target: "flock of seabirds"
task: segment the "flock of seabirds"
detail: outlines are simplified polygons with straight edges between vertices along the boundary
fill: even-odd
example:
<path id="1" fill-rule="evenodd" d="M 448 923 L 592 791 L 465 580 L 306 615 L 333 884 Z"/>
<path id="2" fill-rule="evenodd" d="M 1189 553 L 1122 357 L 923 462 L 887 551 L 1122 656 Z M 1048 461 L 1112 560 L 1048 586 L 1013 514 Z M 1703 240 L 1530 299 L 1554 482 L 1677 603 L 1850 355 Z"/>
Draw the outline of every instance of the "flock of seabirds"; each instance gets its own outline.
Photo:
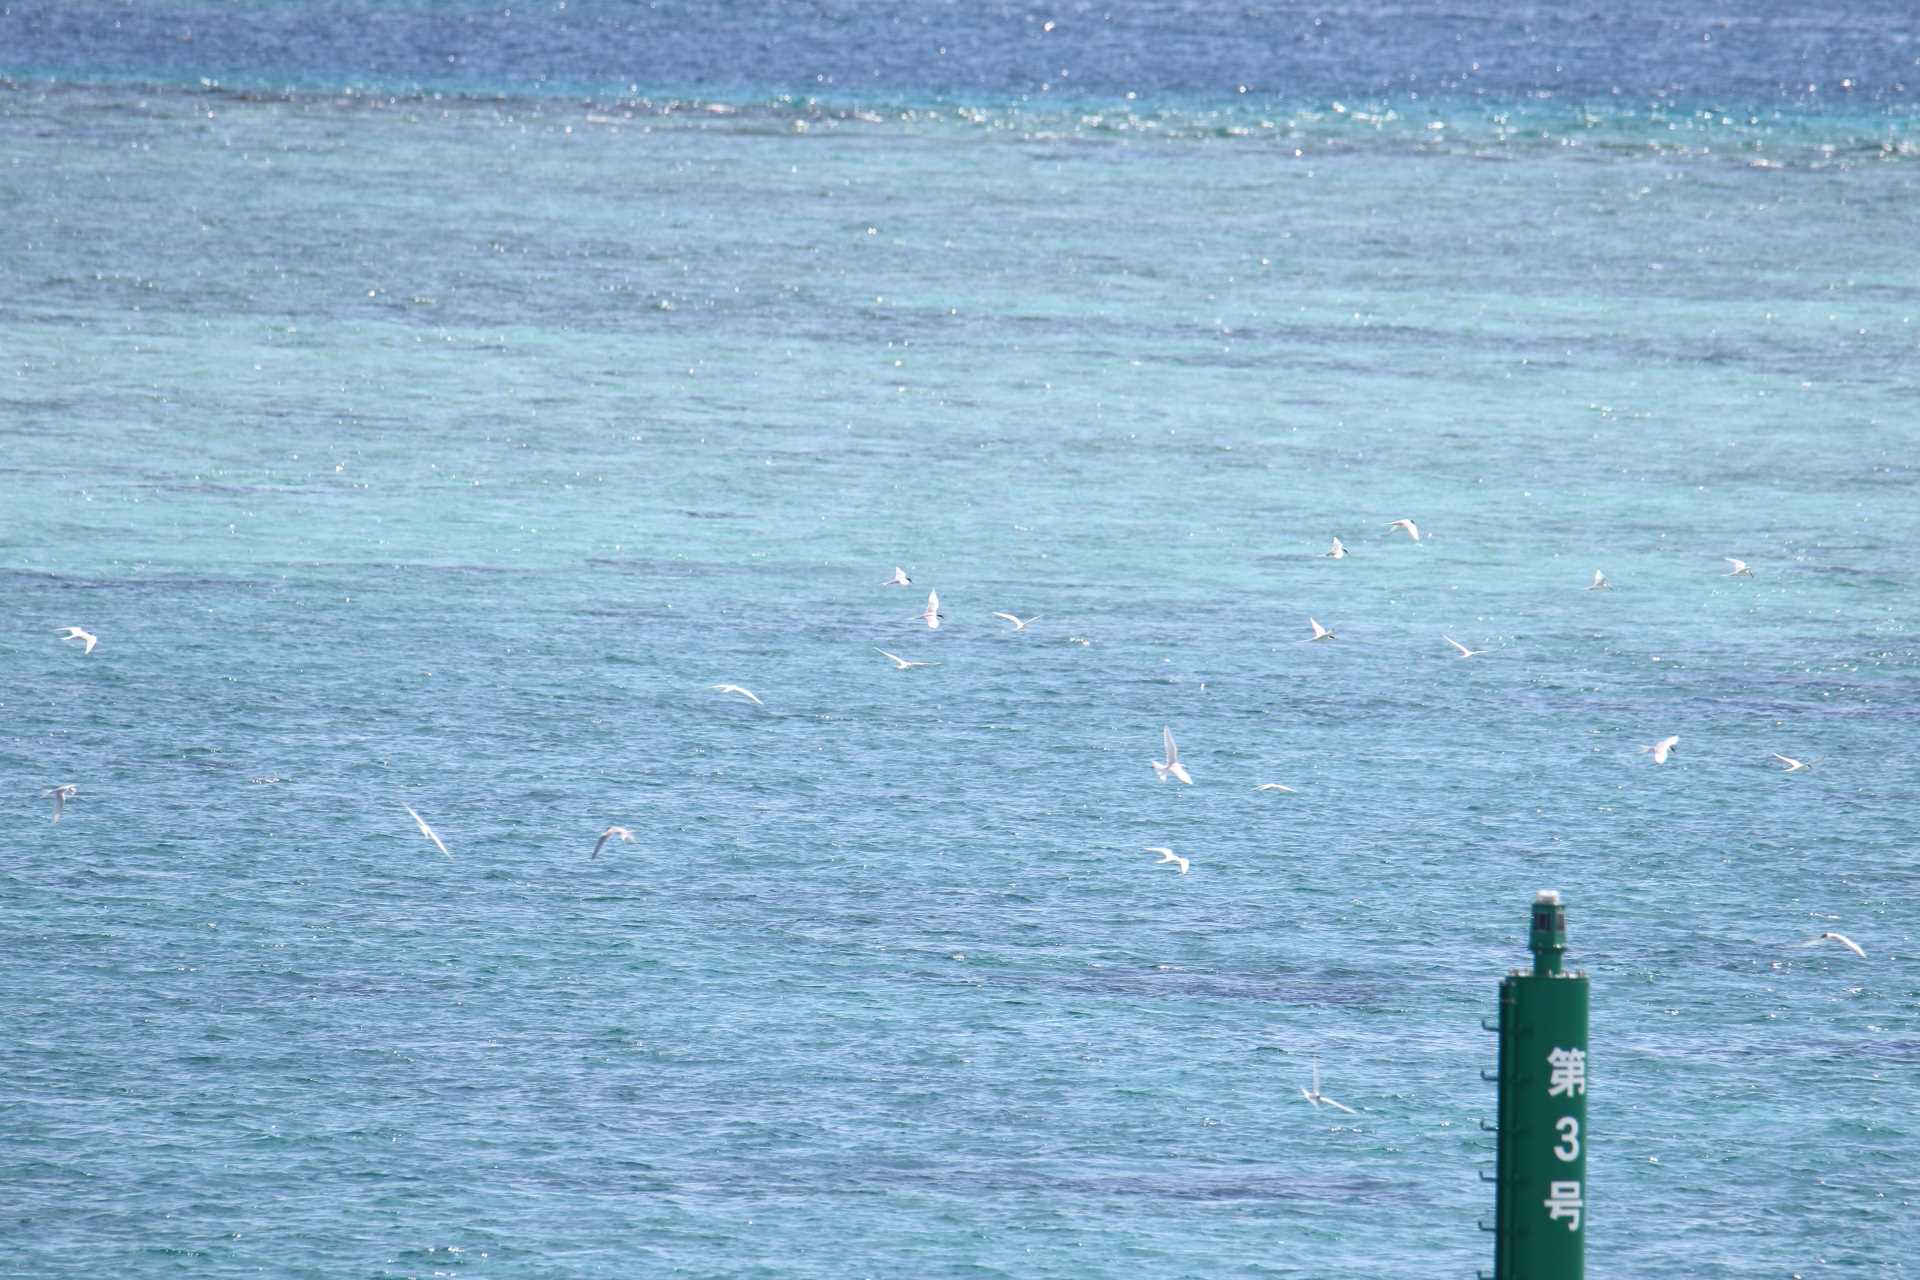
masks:
<path id="1" fill-rule="evenodd" d="M 1181 761 L 1171 727 L 1163 727 L 1162 750 L 1164 758 L 1149 762 L 1161 783 L 1171 778 L 1189 786 L 1194 781 Z M 1321 1093 L 1318 1064 L 1314 1063 L 1311 1087 L 1301 1087 L 1301 1094 L 1311 1103 L 1355 1115 L 1354 1109 Z M 59 823 L 66 805 L 79 793 L 76 784 L 68 783 L 49 788 L 43 795 L 53 801 L 52 822 Z M 1678 734 L 1638 747 L 1657 765 L 1664 765 L 1677 750 Z M 1148 846 L 1142 851 L 1159 855 L 1156 865 L 1169 865 L 1184 875 L 1190 871 L 1190 861 L 1166 846 Z M 1865 949 L 1844 934 L 1828 930 L 1801 945 L 1812 946 L 1835 942 L 1865 960 Z M 911 618 L 937 630 L 944 619 L 937 591 L 929 591 L 925 609 Z M 612 825 L 599 834 L 590 857 L 596 859 L 610 839 L 633 844 L 635 836 L 626 826 Z M 409 805 L 401 804 L 425 838 L 450 859 L 452 853 L 426 820 Z M 76 625 L 59 629 L 64 639 L 83 644 L 83 656 L 93 654 L 99 636 Z M 754 692 L 738 684 L 722 683 L 709 686 L 715 692 L 741 698 L 757 706 L 766 705 Z M 900 671 L 938 665 L 933 662 L 907 659 L 884 649 L 875 649 Z M 1819 758 L 1799 759 L 1771 752 L 1786 773 L 1810 770 Z M 1338 635 L 1310 616 L 1307 643 L 1335 641 Z M 1400 518 L 1387 524 L 1388 532 L 1401 531 L 1416 544 L 1422 537 L 1415 521 Z M 1462 661 L 1487 655 L 1487 650 L 1473 649 L 1443 633 L 1442 637 Z M 1023 631 L 1040 616 L 1021 618 L 1010 612 L 995 612 L 992 616 L 1004 620 L 1016 631 Z M 1722 557 L 1732 567 L 1725 577 L 1753 577 L 1752 570 L 1743 559 Z M 898 565 L 883 587 L 911 587 L 912 581 Z M 1349 554 L 1341 539 L 1334 536 L 1325 558 L 1344 559 Z M 1612 585 L 1598 568 L 1586 590 L 1608 590 Z M 1290 793 L 1295 789 L 1276 782 L 1257 783 L 1255 790 Z"/>

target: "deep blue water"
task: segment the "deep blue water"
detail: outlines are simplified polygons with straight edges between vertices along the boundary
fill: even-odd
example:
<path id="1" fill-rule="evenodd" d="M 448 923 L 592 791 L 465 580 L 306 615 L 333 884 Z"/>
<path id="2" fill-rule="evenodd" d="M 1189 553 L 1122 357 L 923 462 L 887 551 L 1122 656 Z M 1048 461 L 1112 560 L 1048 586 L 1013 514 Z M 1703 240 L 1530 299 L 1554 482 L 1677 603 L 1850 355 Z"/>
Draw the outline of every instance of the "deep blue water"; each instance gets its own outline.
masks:
<path id="1" fill-rule="evenodd" d="M 1578 6 L 1466 2 L 1360 5 L 1153 0 L 1125 5 L 1020 5 L 934 0 L 912 5 L 722 0 L 677 4 L 592 0 L 398 2 L 113 3 L 96 0 L 8 0 L 0 71 L 65 79 L 129 78 L 191 83 L 202 77 L 252 86 L 446 88 L 480 93 L 637 88 L 749 97 L 765 92 L 987 97 L 1252 94 L 1264 102 L 1361 95 L 1598 100 L 1672 95 L 1746 107 L 1789 101 L 1803 108 L 1854 100 L 1908 112 L 1920 86 L 1920 25 L 1911 6 L 1895 0 L 1816 6 L 1768 0 L 1723 12 L 1655 2 Z"/>
<path id="2" fill-rule="evenodd" d="M 0 15 L 0 698 L 0 1273 L 25 1276 L 1462 1276 L 1488 1264 L 1492 1038 L 1482 1031 L 1538 887 L 1560 887 L 1593 996 L 1588 1260 L 1595 1275 L 1903 1277 L 1920 1185 L 1920 942 L 1915 932 L 1920 255 L 1915 18 L 1896 5 L 1704 15 L 1638 2 L 1595 13 L 1526 8 L 639 6 L 6 4 Z M 1194 786 L 1154 782 L 1161 726 L 1175 731 Z M 1316 1061 L 1345 1118 L 1299 1098 Z M 932 588 L 948 616 L 937 632 L 911 619 Z M 56 826 L 44 789 L 79 787 Z M 588 856 L 610 822 L 638 837 Z M 896 672 L 876 648 L 940 665 Z M 1680 734 L 1665 766 L 1637 748 Z"/>

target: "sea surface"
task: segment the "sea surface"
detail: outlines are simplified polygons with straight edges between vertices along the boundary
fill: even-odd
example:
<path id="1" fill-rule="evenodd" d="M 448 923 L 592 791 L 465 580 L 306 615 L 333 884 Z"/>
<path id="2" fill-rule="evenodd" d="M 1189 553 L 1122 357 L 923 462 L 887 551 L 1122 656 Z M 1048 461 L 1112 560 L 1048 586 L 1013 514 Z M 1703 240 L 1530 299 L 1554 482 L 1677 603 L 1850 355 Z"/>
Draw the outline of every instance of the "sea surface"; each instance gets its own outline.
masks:
<path id="1" fill-rule="evenodd" d="M 1492 1018 L 1537 888 L 1559 888 L 1592 994 L 1587 1260 L 1596 1277 L 1888 1277 L 1920 1275 L 1920 763 L 1920 20 L 1909 3 L 1510 5 L 731 3 L 7 0 L 0 17 L 0 1266 L 4 1277 L 1463 1277 L 1491 1265 Z M 1155 782 L 1162 727 L 1172 728 L 1194 785 Z M 1302 1099 L 1315 1067 L 1349 1117 Z M 57 825 L 46 788 L 77 786 Z"/>

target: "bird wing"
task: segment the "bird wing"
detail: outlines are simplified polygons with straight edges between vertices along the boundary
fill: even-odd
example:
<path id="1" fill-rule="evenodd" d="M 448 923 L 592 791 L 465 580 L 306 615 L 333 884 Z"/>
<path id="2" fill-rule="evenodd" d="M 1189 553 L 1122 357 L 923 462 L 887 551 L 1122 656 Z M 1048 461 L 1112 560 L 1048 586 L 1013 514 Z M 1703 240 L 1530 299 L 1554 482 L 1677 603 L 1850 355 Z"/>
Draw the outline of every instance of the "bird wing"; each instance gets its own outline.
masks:
<path id="1" fill-rule="evenodd" d="M 1188 772 L 1182 764 L 1176 762 L 1168 767 L 1168 771 L 1185 785 L 1193 785 L 1192 780 Z"/>
<path id="2" fill-rule="evenodd" d="M 1177 857 L 1173 860 L 1178 864 L 1179 873 L 1184 875 L 1189 873 L 1189 869 L 1190 865 L 1189 860 L 1183 857 Z"/>
<path id="3" fill-rule="evenodd" d="M 63 810 L 65 795 L 64 788 L 56 788 L 50 792 L 55 801 L 55 805 L 52 822 L 57 823 L 60 819 Z"/>
<path id="4" fill-rule="evenodd" d="M 1443 634 L 1444 639 L 1464 656 L 1468 655 L 1471 651 L 1459 642 Z"/>
<path id="5" fill-rule="evenodd" d="M 1669 751 L 1676 747 L 1679 740 L 1679 735 L 1672 735 L 1657 744 L 1658 748 L 1662 750 Z"/>
<path id="6" fill-rule="evenodd" d="M 1303 1087 L 1300 1091 L 1305 1099 L 1317 1107 L 1319 1106 L 1319 1100 L 1314 1093 Z"/>
<path id="7" fill-rule="evenodd" d="M 1771 753 L 1774 758 L 1787 765 L 1790 771 L 1797 768 L 1801 768 L 1805 767 L 1805 763 L 1777 753 Z"/>
<path id="8" fill-rule="evenodd" d="M 1350 1115 L 1358 1113 L 1352 1108 L 1329 1098 L 1324 1098 L 1320 1099 L 1328 1106 Z"/>
<path id="9" fill-rule="evenodd" d="M 1867 956 L 1863 949 L 1855 942 L 1843 934 L 1829 931 L 1822 936 L 1839 942 L 1864 960 Z"/>
<path id="10" fill-rule="evenodd" d="M 597 859 L 599 853 L 604 845 L 614 832 L 614 828 L 609 828 L 607 831 L 603 832 L 593 847 L 592 858 Z"/>
<path id="11" fill-rule="evenodd" d="M 1144 851 L 1157 853 L 1162 855 L 1161 861 L 1165 861 L 1175 856 L 1170 848 L 1157 846 L 1144 847 Z"/>
<path id="12" fill-rule="evenodd" d="M 907 663 L 896 655 L 883 649 L 876 649 L 876 651 L 895 663 L 897 667 L 904 669 Z"/>
<path id="13" fill-rule="evenodd" d="M 418 813 L 409 806 L 403 806 L 416 823 L 422 833 L 433 842 L 436 847 L 446 856 L 450 858 L 451 854 L 440 838 Z"/>
<path id="14" fill-rule="evenodd" d="M 1179 762 L 1178 749 L 1169 727 L 1163 726 L 1163 748 L 1166 766 L 1170 769 Z"/>
<path id="15" fill-rule="evenodd" d="M 1327 630 L 1315 619 L 1310 616 L 1310 625 L 1316 639 L 1325 634 Z"/>
<path id="16" fill-rule="evenodd" d="M 1011 613 L 996 611 L 992 616 L 1006 620 L 1011 623 L 1017 628 L 1021 625 L 1019 619 Z"/>
<path id="17" fill-rule="evenodd" d="M 86 634 L 84 638 L 84 645 L 83 654 L 91 654 L 97 643 L 97 636 L 90 634 Z"/>

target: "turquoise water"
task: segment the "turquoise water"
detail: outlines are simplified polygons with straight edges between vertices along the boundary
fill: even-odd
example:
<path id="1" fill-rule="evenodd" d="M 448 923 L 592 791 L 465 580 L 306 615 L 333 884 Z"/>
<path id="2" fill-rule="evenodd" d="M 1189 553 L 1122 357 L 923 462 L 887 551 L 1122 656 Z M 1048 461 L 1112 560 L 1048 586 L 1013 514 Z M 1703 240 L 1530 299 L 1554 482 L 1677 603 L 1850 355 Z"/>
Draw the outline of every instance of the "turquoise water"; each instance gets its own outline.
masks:
<path id="1" fill-rule="evenodd" d="M 1042 95 L 992 49 L 1003 12 L 934 8 L 978 74 L 921 70 L 873 10 L 814 15 L 779 46 L 761 9 L 675 75 L 675 44 L 596 42 L 605 5 L 525 48 L 474 35 L 467 85 L 433 80 L 430 20 L 368 61 L 270 4 L 229 16 L 162 7 L 123 45 L 66 10 L 17 5 L 0 106 L 0 620 L 0 912 L 0 1232 L 8 1275 L 1446 1276 L 1490 1265 L 1491 1085 L 1495 983 L 1523 951 L 1532 892 L 1559 887 L 1593 992 L 1589 1253 L 1595 1275 L 1906 1276 L 1920 1182 L 1920 964 L 1914 903 L 1920 260 L 1908 248 L 1920 191 L 1901 22 L 1735 24 L 1752 57 L 1687 64 L 1689 29 L 1584 62 L 1557 97 L 1545 38 L 1492 90 L 1414 94 L 1453 18 L 1364 25 L 1295 67 L 1305 91 L 1207 89 L 1243 48 L 1230 23 L 1159 8 L 1083 47 L 1085 98 Z M 1175 730 L 1194 787 L 1154 782 L 1161 726 Z M 1860 77 L 1844 103 L 1788 85 L 1812 63 L 1820 84 Z M 1316 1060 L 1345 1118 L 1300 1099 Z M 819 59 L 844 58 L 832 93 L 803 86 Z M 1833 928 L 1869 953 L 1798 944 Z M 40 791 L 78 786 L 58 826 Z M 638 837 L 588 858 L 609 822 Z M 911 622 L 933 588 L 946 624 Z M 898 673 L 874 649 L 941 665 Z M 1664 767 L 1636 749 L 1677 733 Z"/>

